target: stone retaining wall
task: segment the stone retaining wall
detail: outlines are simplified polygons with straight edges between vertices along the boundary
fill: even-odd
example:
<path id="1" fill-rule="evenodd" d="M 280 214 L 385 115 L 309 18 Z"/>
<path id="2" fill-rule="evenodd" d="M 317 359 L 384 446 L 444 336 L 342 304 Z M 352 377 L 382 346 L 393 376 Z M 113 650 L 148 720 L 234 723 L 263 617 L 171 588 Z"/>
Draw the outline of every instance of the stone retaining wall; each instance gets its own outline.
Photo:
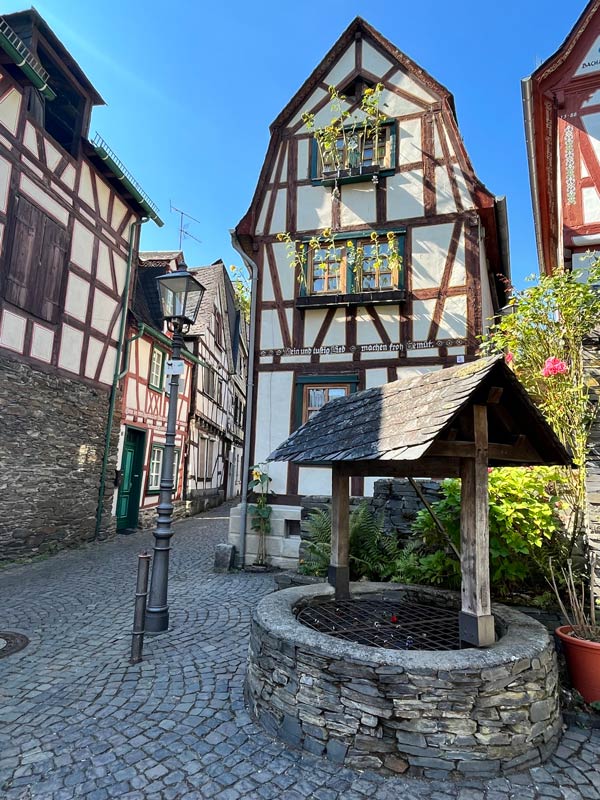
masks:
<path id="1" fill-rule="evenodd" d="M 557 666 L 553 642 L 543 626 L 518 612 L 498 604 L 493 610 L 503 635 L 492 648 L 455 651 L 394 651 L 357 645 L 310 630 L 297 621 L 293 609 L 333 593 L 330 587 L 320 584 L 287 589 L 264 597 L 253 615 L 245 695 L 252 715 L 268 732 L 292 745 L 348 766 L 373 769 L 386 773 L 406 772 L 427 777 L 462 776 L 491 776 L 539 764 L 552 753 L 560 737 L 561 721 L 557 692 Z M 458 606 L 457 593 L 396 585 L 397 589 L 414 601 Z M 352 584 L 354 596 L 390 590 L 390 584 Z"/>
<path id="2" fill-rule="evenodd" d="M 0 517 L 0 560 L 26 556 L 76 545 L 93 540 L 95 534 L 96 514 L 105 441 L 109 395 L 108 391 L 11 358 L 3 353 L 0 362 L 0 464 L 2 478 L 2 513 Z M 100 538 L 107 538 L 115 534 L 115 518 L 111 516 L 119 425 L 116 413 L 107 469 Z M 117 397 L 116 409 L 121 407 Z"/>

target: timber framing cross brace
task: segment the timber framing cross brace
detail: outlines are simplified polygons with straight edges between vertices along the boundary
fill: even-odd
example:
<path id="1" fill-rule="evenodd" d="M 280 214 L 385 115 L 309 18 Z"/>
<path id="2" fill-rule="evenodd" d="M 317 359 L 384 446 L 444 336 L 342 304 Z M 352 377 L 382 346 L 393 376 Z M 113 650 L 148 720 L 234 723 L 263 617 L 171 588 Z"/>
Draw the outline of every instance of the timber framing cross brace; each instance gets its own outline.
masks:
<path id="1" fill-rule="evenodd" d="M 502 358 L 485 358 L 473 363 L 399 381 L 329 402 L 273 452 L 269 460 L 292 461 L 302 466 L 330 464 L 332 472 L 332 541 L 328 580 L 334 587 L 337 600 L 350 598 L 349 565 L 349 481 L 352 476 L 461 478 L 460 554 L 462 582 L 459 618 L 461 642 L 480 647 L 492 645 L 496 637 L 491 605 L 489 566 L 489 522 L 488 467 L 493 466 L 572 465 L 569 455 Z"/>

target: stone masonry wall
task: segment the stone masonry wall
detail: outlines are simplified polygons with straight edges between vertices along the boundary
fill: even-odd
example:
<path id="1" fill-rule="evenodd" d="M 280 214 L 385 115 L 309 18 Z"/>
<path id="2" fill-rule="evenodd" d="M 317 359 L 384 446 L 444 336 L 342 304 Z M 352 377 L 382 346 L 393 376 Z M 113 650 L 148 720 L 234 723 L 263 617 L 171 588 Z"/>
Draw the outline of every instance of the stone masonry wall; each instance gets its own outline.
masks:
<path id="1" fill-rule="evenodd" d="M 294 609 L 331 594 L 332 589 L 318 585 L 287 589 L 262 598 L 253 616 L 245 694 L 253 717 L 270 733 L 292 745 L 351 767 L 377 770 L 388 774 L 401 772 L 433 778 L 494 776 L 540 764 L 552 753 L 560 737 L 562 723 L 558 701 L 556 656 L 551 638 L 542 625 L 507 607 L 494 606 L 494 613 L 502 631 L 499 640 L 489 648 L 448 651 L 389 650 L 355 644 L 311 630 L 296 620 Z M 458 594 L 419 587 L 401 587 L 411 601 L 457 606 Z M 353 583 L 353 595 L 381 594 L 386 585 Z"/>
<path id="2" fill-rule="evenodd" d="M 94 538 L 101 468 L 103 456 L 109 397 L 107 392 L 56 373 L 45 372 L 29 364 L 8 358 L 3 354 L 0 358 L 0 467 L 2 478 L 0 497 L 0 560 L 16 558 L 76 545 Z M 103 504 L 104 512 L 100 538 L 110 538 L 115 533 L 115 521 L 111 514 L 119 424 L 117 419 L 113 431 Z"/>

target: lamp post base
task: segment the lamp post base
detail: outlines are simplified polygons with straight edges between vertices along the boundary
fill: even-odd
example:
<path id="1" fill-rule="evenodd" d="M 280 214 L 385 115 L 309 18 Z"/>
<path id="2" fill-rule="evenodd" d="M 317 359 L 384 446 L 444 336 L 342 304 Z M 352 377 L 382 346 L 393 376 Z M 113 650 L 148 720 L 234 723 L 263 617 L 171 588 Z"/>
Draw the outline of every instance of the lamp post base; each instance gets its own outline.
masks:
<path id="1" fill-rule="evenodd" d="M 169 609 L 159 610 L 146 609 L 145 620 L 145 632 L 150 634 L 168 631 L 169 627 Z"/>

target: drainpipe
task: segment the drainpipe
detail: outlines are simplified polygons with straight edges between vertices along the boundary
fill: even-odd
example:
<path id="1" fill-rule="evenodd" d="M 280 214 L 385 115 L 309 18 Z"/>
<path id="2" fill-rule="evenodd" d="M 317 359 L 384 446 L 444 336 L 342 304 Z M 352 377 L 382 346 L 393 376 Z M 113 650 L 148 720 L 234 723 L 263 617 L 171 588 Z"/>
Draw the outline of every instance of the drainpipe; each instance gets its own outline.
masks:
<path id="1" fill-rule="evenodd" d="M 243 251 L 235 230 L 230 231 L 232 246 L 240 255 L 251 276 L 251 303 L 249 333 L 248 369 L 246 391 L 246 429 L 244 439 L 242 474 L 242 485 L 240 513 L 239 567 L 243 568 L 245 564 L 247 515 L 248 507 L 248 481 L 250 465 L 250 450 L 252 434 L 252 417 L 254 396 L 254 361 L 256 330 L 257 293 L 258 269 L 257 264 Z"/>
<path id="2" fill-rule="evenodd" d="M 94 539 L 98 539 L 103 513 L 103 504 L 107 469 L 118 385 L 121 375 L 121 361 L 125 337 L 130 290 L 133 257 L 135 249 L 135 237 L 136 231 L 144 223 L 148 221 L 149 217 L 142 217 L 140 220 L 133 222 L 130 228 L 129 247 L 123 296 L 123 301 L 119 332 L 119 336 L 109 403 L 103 459 L 101 471 Z"/>

